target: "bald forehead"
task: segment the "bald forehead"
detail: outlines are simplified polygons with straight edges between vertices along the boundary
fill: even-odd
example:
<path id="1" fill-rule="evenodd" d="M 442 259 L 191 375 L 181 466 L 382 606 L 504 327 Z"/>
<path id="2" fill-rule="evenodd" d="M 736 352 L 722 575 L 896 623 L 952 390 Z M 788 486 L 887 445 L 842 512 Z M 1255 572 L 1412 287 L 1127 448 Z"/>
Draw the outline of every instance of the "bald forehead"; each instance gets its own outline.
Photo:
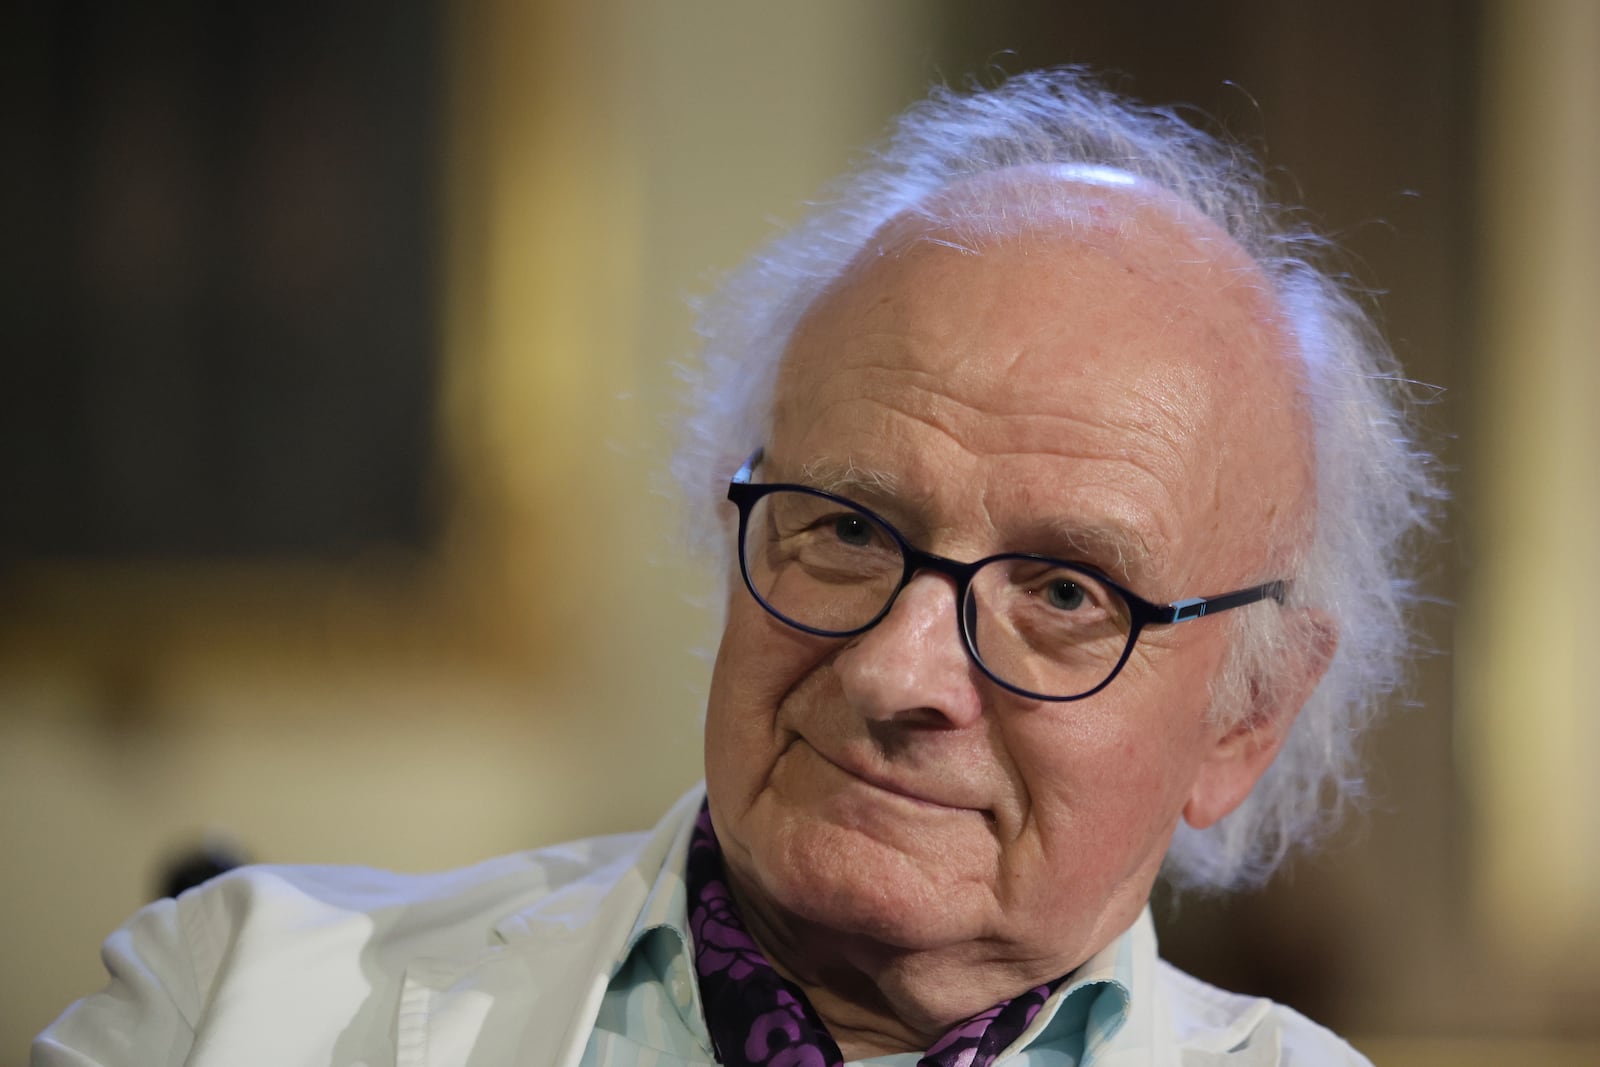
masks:
<path id="1" fill-rule="evenodd" d="M 1014 316 L 991 329 L 1094 331 L 1107 340 L 1143 319 L 1164 322 L 1168 329 L 1191 327 L 1206 335 L 1189 353 L 1189 363 L 1202 364 L 1211 355 L 1257 356 L 1252 372 L 1277 378 L 1297 393 L 1302 368 L 1270 283 L 1250 255 L 1224 230 L 1176 196 L 1126 172 L 1104 167 L 1027 166 L 986 173 L 950 185 L 882 226 L 813 311 L 836 301 L 849 302 L 851 289 L 869 272 L 917 270 L 948 252 L 991 260 L 995 271 L 960 271 L 953 262 L 946 274 L 963 274 L 958 286 L 969 287 L 975 274 L 1003 275 L 1000 261 L 1020 254 L 1042 300 L 1032 315 Z M 1069 287 L 1079 306 L 1099 295 L 1108 314 L 1114 307 L 1124 320 L 1088 322 L 1055 312 L 1048 302 Z M 956 318 L 968 312 L 971 301 L 945 304 Z M 1197 368 L 1168 368 L 1181 374 Z"/>
<path id="2" fill-rule="evenodd" d="M 775 415 L 779 427 L 810 419 L 819 406 L 854 404 L 864 381 L 899 372 L 909 418 L 936 418 L 958 430 L 965 447 L 1068 447 L 1091 394 L 1103 401 L 1088 414 L 1112 413 L 1146 453 L 1140 462 L 1212 483 L 1201 491 L 1221 512 L 1251 496 L 1277 515 L 1271 525 L 1303 512 L 1311 474 L 1309 424 L 1303 412 L 1300 364 L 1265 277 L 1250 257 L 1220 228 L 1167 193 L 1117 172 L 1077 174 L 1034 169 L 983 176 L 951 187 L 884 225 L 801 322 L 784 361 Z"/>
<path id="3" fill-rule="evenodd" d="M 1270 317 L 1275 311 L 1268 282 L 1251 256 L 1221 227 L 1178 196 L 1128 172 L 1098 165 L 1032 165 L 987 172 L 948 185 L 884 224 L 857 259 L 891 255 L 930 241 L 973 254 L 1005 245 L 1059 241 L 1178 277 L 1186 275 L 1198 283 L 1256 297 L 1258 313 Z"/>

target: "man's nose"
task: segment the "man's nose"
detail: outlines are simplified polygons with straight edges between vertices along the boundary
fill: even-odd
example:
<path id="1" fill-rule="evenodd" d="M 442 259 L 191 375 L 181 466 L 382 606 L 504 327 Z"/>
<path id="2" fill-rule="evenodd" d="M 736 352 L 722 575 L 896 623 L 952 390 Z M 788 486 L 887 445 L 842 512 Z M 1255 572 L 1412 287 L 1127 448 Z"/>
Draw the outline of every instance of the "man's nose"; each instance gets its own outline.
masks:
<path id="1" fill-rule="evenodd" d="M 864 718 L 883 721 L 937 718 L 953 728 L 970 725 L 982 717 L 982 697 L 977 684 L 978 669 L 968 655 L 958 625 L 958 610 L 954 583 L 945 576 L 925 572 L 916 576 L 900 593 L 888 614 L 873 628 L 853 640 L 834 660 L 847 702 Z"/>

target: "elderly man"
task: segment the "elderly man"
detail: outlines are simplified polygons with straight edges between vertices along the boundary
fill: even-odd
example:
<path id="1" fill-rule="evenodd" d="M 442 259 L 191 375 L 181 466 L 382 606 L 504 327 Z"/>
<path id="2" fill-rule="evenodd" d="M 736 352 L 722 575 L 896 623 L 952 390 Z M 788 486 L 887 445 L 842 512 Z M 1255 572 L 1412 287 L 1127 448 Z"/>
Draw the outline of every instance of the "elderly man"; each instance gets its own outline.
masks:
<path id="1" fill-rule="evenodd" d="M 1145 901 L 1162 869 L 1180 885 L 1219 887 L 1262 878 L 1319 815 L 1319 792 L 1347 779 L 1352 726 L 1393 680 L 1403 642 L 1398 545 L 1432 490 L 1390 396 L 1391 361 L 1355 305 L 1303 257 L 1316 244 L 1264 200 L 1243 157 L 1163 114 L 1135 108 L 1069 71 L 1024 76 L 989 94 L 939 94 L 907 115 L 884 153 L 816 215 L 752 262 L 707 312 L 704 375 L 680 468 L 710 522 L 731 574 L 726 622 L 707 705 L 705 782 L 646 836 L 585 842 L 426 878 L 326 869 L 246 869 L 148 909 L 107 942 L 112 987 L 69 1011 L 35 1046 L 36 1063 L 796 1064 L 1242 1064 L 1366 1062 L 1335 1037 L 1285 1008 L 1211 989 L 1158 961 Z"/>

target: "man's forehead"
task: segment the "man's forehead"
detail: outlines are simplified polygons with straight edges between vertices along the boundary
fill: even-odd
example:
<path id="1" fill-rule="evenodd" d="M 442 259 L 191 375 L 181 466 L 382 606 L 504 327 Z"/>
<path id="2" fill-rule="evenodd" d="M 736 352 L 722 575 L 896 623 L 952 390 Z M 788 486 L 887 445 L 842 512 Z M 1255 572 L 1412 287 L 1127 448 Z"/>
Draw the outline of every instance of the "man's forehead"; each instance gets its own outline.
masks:
<path id="1" fill-rule="evenodd" d="M 1029 172 L 962 184 L 888 224 L 802 322 L 784 359 L 774 429 L 790 444 L 828 452 L 827 438 L 930 426 L 919 447 L 953 447 L 969 456 L 1028 454 L 1089 457 L 1093 465 L 1073 467 L 1104 497 L 1142 496 L 1152 534 L 1106 508 L 1031 509 L 1040 523 L 1058 522 L 1051 543 L 1081 549 L 1110 568 L 1166 556 L 1167 543 L 1186 527 L 1211 526 L 1210 511 L 1248 514 L 1274 502 L 1292 513 L 1309 475 L 1308 430 L 1298 416 L 1300 376 L 1263 275 L 1242 249 L 1210 222 L 1146 183 L 1093 174 L 1070 177 Z M 796 455 L 822 488 L 879 490 L 893 485 L 892 472 L 872 472 L 867 462 L 826 472 L 811 455 Z M 1048 225 L 1023 220 L 1047 203 Z M 1060 491 L 1057 504 L 1075 494 L 1069 477 Z M 1262 468 L 1270 454 L 1280 475 Z M 981 216 L 982 226 L 957 225 Z"/>
<path id="2" fill-rule="evenodd" d="M 1010 306 L 1007 316 L 988 327 L 1023 334 L 1031 332 L 1129 330 L 1145 322 L 1170 331 L 1164 320 L 1201 322 L 1205 333 L 1231 347 L 1269 348 L 1286 355 L 1289 340 L 1273 289 L 1257 263 L 1220 227 L 1167 190 L 1115 168 L 1082 166 L 1012 167 L 960 180 L 928 196 L 882 225 L 802 320 L 801 333 L 837 313 L 865 312 L 864 327 L 893 329 L 910 285 L 925 288 L 942 277 L 961 276 L 938 306 L 922 305 L 920 328 L 939 328 L 935 313 L 945 311 L 944 328 L 958 331 L 971 325 L 974 301 L 965 299 L 988 284 L 1023 285 L 1042 296 L 1028 307 Z M 1109 303 L 1131 296 L 1134 313 L 1097 323 L 1069 313 L 1066 290 L 1094 290 Z M 1183 354 L 1202 363 L 1216 345 L 1205 344 Z M 903 277 L 897 294 L 892 279 Z"/>
<path id="3" fill-rule="evenodd" d="M 913 364 L 950 384 L 993 378 L 990 360 L 1011 360 L 1008 375 L 1033 375 L 1036 387 L 1111 370 L 1126 384 L 1139 379 L 1154 389 L 1182 388 L 1194 395 L 1249 362 L 1259 377 L 1263 358 L 1283 366 L 1288 338 L 1258 269 L 1233 248 L 1217 255 L 1212 236 L 1161 215 L 1127 214 L 1125 205 L 1094 202 L 1084 208 L 1092 220 L 1066 230 L 1058 226 L 1026 229 L 970 247 L 972 235 L 914 218 L 901 218 L 883 238 L 895 242 L 864 253 L 802 319 L 784 361 L 779 405 L 822 386 L 834 374 L 858 363 Z"/>

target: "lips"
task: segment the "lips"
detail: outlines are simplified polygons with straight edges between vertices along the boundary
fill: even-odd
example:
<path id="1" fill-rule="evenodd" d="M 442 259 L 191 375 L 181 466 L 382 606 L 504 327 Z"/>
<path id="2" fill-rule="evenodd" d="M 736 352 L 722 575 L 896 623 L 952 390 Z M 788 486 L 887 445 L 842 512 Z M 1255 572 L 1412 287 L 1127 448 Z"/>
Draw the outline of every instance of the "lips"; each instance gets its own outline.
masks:
<path id="1" fill-rule="evenodd" d="M 878 790 L 927 807 L 957 811 L 982 811 L 974 806 L 957 802 L 952 798 L 940 795 L 922 788 L 909 786 L 880 773 L 868 770 L 849 758 L 830 755 L 806 741 L 801 741 L 820 759 L 845 775 Z"/>

